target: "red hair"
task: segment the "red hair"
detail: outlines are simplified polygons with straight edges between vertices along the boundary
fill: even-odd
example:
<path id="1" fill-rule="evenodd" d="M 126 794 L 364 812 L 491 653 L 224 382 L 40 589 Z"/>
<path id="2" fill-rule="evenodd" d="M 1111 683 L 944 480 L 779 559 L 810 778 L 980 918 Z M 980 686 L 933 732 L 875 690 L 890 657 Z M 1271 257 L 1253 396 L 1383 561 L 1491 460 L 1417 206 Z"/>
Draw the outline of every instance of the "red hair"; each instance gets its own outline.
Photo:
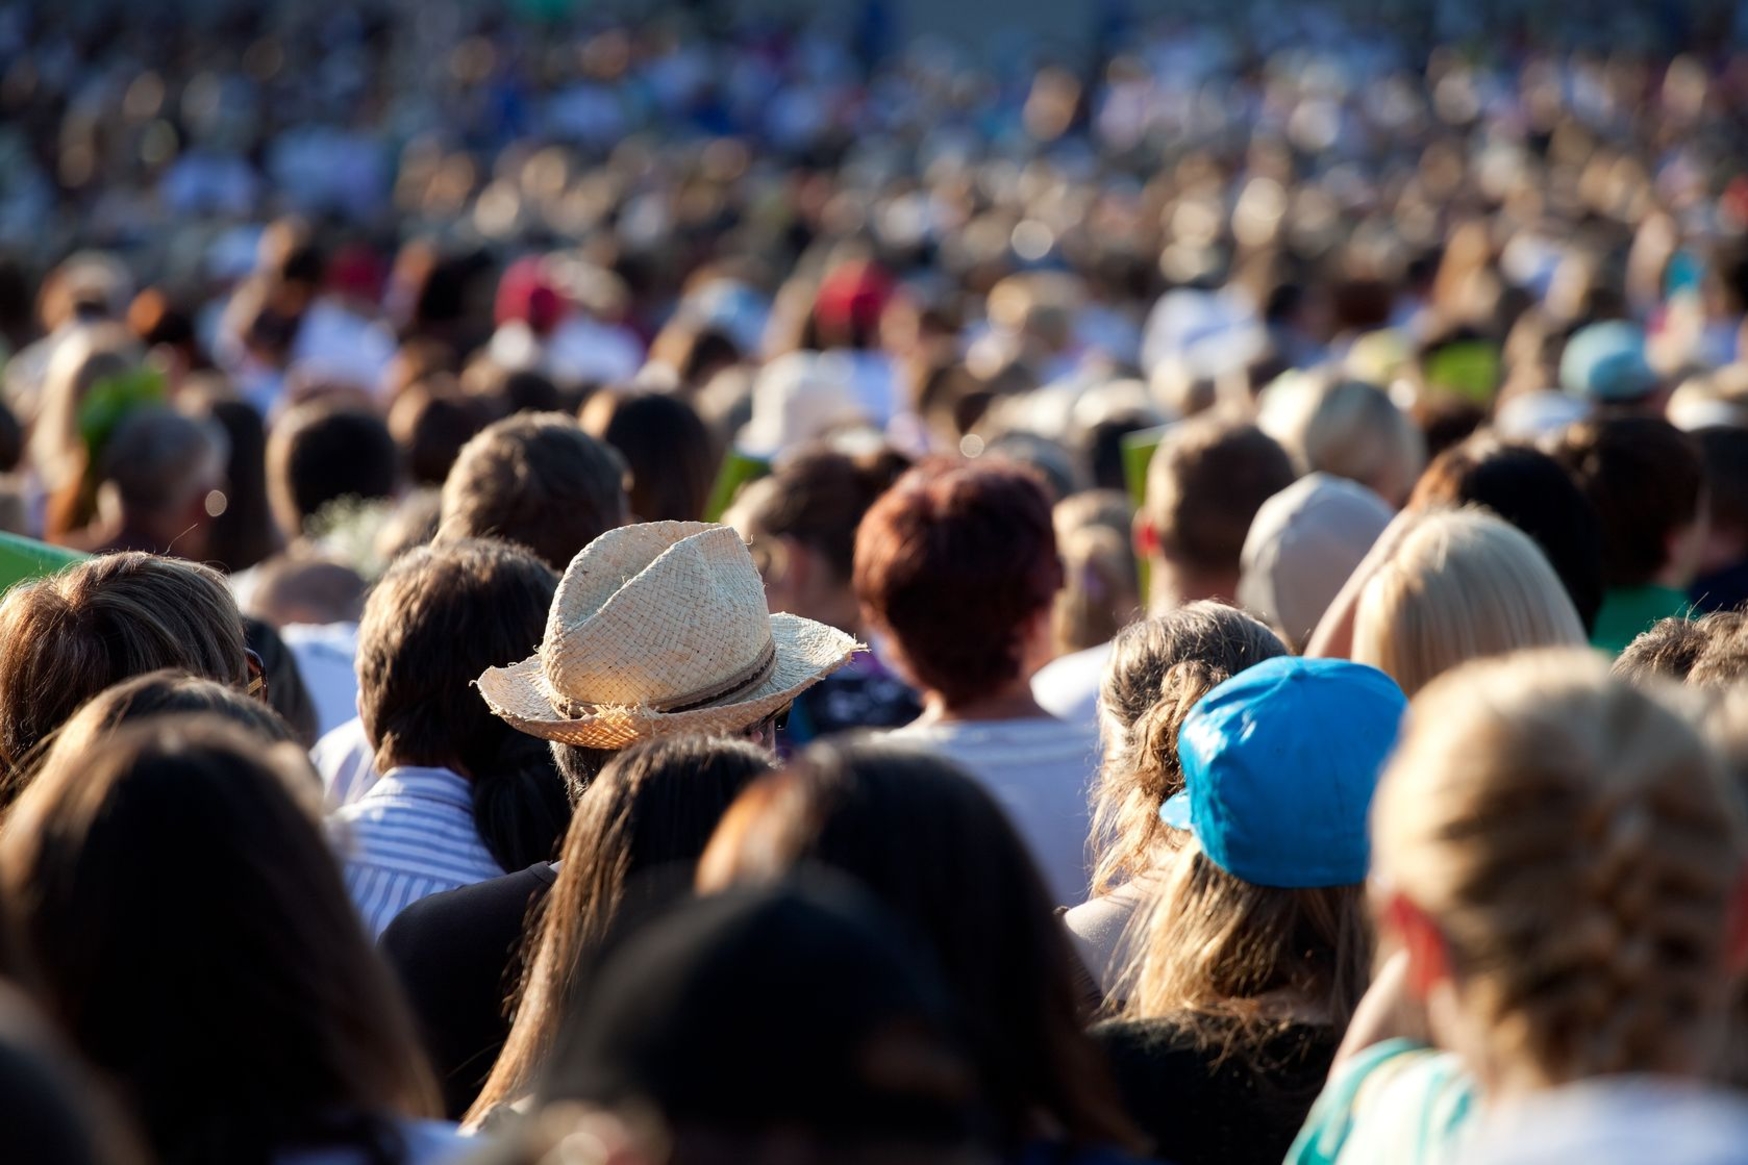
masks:
<path id="1" fill-rule="evenodd" d="M 953 704 L 967 702 L 1017 678 L 1022 666 L 1023 634 L 1029 621 L 1048 612 L 1063 580 L 1046 492 L 1032 473 L 1016 466 L 973 466 L 933 463 L 911 471 L 869 509 L 857 533 L 853 585 L 870 625 L 895 639 L 915 680 Z"/>

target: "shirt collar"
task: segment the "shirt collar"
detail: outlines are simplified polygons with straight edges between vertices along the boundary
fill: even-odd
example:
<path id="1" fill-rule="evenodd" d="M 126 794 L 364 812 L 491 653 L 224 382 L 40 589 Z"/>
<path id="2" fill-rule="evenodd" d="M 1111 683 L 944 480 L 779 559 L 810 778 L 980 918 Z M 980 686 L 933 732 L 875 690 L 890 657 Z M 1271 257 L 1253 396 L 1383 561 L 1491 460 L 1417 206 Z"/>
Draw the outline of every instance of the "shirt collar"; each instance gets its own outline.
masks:
<path id="1" fill-rule="evenodd" d="M 454 807 L 472 811 L 472 785 L 467 779 L 446 768 L 417 766 L 399 766 L 384 774 L 376 787 L 386 794 L 396 793 L 438 802 Z"/>

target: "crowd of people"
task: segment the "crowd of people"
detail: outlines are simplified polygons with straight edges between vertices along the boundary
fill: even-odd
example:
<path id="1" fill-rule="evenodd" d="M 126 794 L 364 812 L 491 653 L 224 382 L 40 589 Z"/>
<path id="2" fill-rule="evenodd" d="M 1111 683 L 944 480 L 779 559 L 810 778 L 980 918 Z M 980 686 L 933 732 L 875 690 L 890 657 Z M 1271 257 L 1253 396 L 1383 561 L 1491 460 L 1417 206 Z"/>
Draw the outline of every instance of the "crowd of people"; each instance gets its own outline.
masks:
<path id="1" fill-rule="evenodd" d="M 0 560 L 0 768 L 0 1159 L 57 1165 L 1437 1165 L 1748 1160 L 1748 199 L 1745 19 L 1729 5 L 1403 5 L 1387 26 L 1349 4 L 1194 4 L 1154 22 L 1106 5 L 1092 47 L 1057 48 L 1005 29 L 980 55 L 902 36 L 882 3 L 799 21 L 696 3 L 624 23 L 557 3 L 390 5 L 12 6 L 0 20 Z"/>

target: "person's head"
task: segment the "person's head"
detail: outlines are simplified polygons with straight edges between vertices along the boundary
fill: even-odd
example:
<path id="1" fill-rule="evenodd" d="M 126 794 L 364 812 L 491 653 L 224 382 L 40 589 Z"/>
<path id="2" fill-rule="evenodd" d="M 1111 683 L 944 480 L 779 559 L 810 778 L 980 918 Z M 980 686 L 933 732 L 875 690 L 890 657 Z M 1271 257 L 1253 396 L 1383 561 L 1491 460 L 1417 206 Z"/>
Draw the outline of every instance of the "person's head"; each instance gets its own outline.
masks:
<path id="1" fill-rule="evenodd" d="M 391 566 L 370 594 L 359 626 L 357 665 L 360 717 L 381 773 L 403 766 L 442 767 L 466 777 L 472 785 L 474 815 L 483 841 L 504 869 L 518 869 L 549 856 L 568 816 L 568 802 L 544 749 L 526 744 L 520 734 L 493 715 L 472 687 L 484 669 L 516 661 L 541 637 L 557 582 L 554 573 L 528 550 L 490 539 L 474 539 L 414 550 Z"/>
<path id="2" fill-rule="evenodd" d="M 1714 612 L 1698 619 L 1675 617 L 1660 620 L 1632 641 L 1614 663 L 1613 674 L 1640 685 L 1660 679 L 1700 688 L 1728 689 L 1748 677 L 1748 613 L 1737 611 Z"/>
<path id="3" fill-rule="evenodd" d="M 1096 894 L 1157 868 L 1177 838 L 1158 817 L 1161 804 L 1184 788 L 1177 737 L 1185 719 L 1200 698 L 1229 678 L 1265 660 L 1289 654 L 1277 635 L 1249 614 L 1216 602 L 1202 600 L 1131 625 L 1116 635 L 1099 694 L 1103 754 L 1094 796 L 1094 836 L 1098 849 L 1092 885 Z"/>
<path id="4" fill-rule="evenodd" d="M 888 447 L 858 455 L 823 446 L 812 446 L 778 463 L 773 473 L 746 486 L 723 519 L 747 540 L 764 579 L 769 609 L 818 619 L 851 633 L 860 630 L 861 618 L 852 586 L 856 533 L 868 509 L 910 465 L 907 459 Z"/>
<path id="5" fill-rule="evenodd" d="M 1734 426 L 1712 426 L 1695 431 L 1692 436 L 1700 448 L 1705 470 L 1705 494 L 1707 501 L 1706 535 L 1696 563 L 1698 573 L 1703 576 L 1735 566 L 1748 558 L 1748 429 Z"/>
<path id="6" fill-rule="evenodd" d="M 1352 659 L 1383 669 L 1411 695 L 1437 675 L 1464 661 L 1536 647 L 1579 646 L 1587 642 L 1583 626 L 1562 584 L 1538 546 L 1523 531 L 1480 509 L 1429 512 L 1423 515 L 1361 592 L 1354 618 Z"/>
<path id="7" fill-rule="evenodd" d="M 749 783 L 774 768 L 770 753 L 747 742 L 683 736 L 638 744 L 613 756 L 580 798 L 562 848 L 558 879 L 543 910 L 538 928 L 528 939 L 530 955 L 510 1036 L 470 1113 L 476 1119 L 528 1092 L 552 1051 L 558 1033 L 576 1007 L 573 993 L 583 962 L 607 939 L 626 894 L 635 888 L 657 892 L 688 887 L 696 864 L 723 814 Z"/>
<path id="8" fill-rule="evenodd" d="M 1602 524 L 1603 578 L 1607 587 L 1632 587 L 1655 583 L 1683 587 L 1692 577 L 1704 523 L 1704 462 L 1693 438 L 1658 418 L 1620 416 L 1581 422 L 1565 429 L 1551 453 L 1572 475 L 1595 508 Z"/>
<path id="9" fill-rule="evenodd" d="M 305 535 L 309 524 L 331 503 L 347 498 L 367 501 L 390 498 L 395 494 L 399 478 L 398 451 L 384 421 L 367 411 L 314 402 L 291 409 L 272 427 L 267 446 L 267 472 L 269 496 L 273 516 L 287 542 Z"/>
<path id="10" fill-rule="evenodd" d="M 297 743 L 289 724 L 264 701 L 232 687 L 167 668 L 127 679 L 103 691 L 83 706 L 56 734 L 54 749 L 89 752 L 102 746 L 102 742 L 122 728 L 157 717 L 199 715 L 233 724 L 269 744 Z"/>
<path id="11" fill-rule="evenodd" d="M 1013 1148 L 1043 1119 L 1077 1142 L 1127 1143 L 1131 1135 L 1101 1065 L 1085 1038 L 1066 933 L 1055 920 L 1045 886 L 1021 838 L 988 793 L 953 763 L 924 753 L 872 743 L 817 744 L 782 773 L 757 781 L 729 811 L 699 866 L 699 888 L 709 893 L 734 884 L 779 878 L 798 866 L 817 865 L 839 870 L 859 880 L 930 942 L 965 1013 L 968 1038 L 1001 1138 Z"/>
<path id="12" fill-rule="evenodd" d="M 477 398 L 464 395 L 449 377 L 434 377 L 411 386 L 396 398 L 386 420 L 412 487 L 441 487 L 464 445 L 492 420 L 486 404 Z"/>
<path id="13" fill-rule="evenodd" d="M 1310 377 L 1287 379 L 1265 391 L 1259 425 L 1283 445 L 1301 473 L 1324 472 L 1363 484 L 1394 508 L 1402 505 L 1425 463 L 1425 440 L 1418 428 L 1382 389 L 1359 381 L 1341 380 L 1330 382 Z"/>
<path id="14" fill-rule="evenodd" d="M 1645 332 L 1636 325 L 1621 320 L 1608 320 L 1581 327 L 1566 342 L 1559 364 L 1560 387 L 1568 394 L 1595 406 L 1622 411 L 1629 410 L 1653 417 L 1661 413 L 1669 392 L 1647 360 Z"/>
<path id="15" fill-rule="evenodd" d="M 1202 598 L 1233 600 L 1239 579 L 1242 549 L 1252 521 L 1262 504 L 1292 483 L 1297 475 L 1288 454 L 1271 438 L 1252 425 L 1208 415 L 1195 417 L 1169 428 L 1149 462 L 1144 503 L 1135 520 L 1136 553 L 1150 562 L 1153 609 Z"/>
<path id="16" fill-rule="evenodd" d="M 443 486 L 439 539 L 444 540 L 492 537 L 526 546 L 556 571 L 562 571 L 587 544 L 628 520 L 624 461 L 611 448 L 587 434 L 568 415 L 536 413 L 513 416 L 490 425 L 464 446 Z"/>
<path id="17" fill-rule="evenodd" d="M 592 396 L 579 412 L 582 430 L 616 450 L 629 468 L 629 509 L 635 521 L 701 520 L 716 478 L 719 455 L 714 439 L 695 409 L 678 396 L 664 393 L 600 391 Z"/>
<path id="18" fill-rule="evenodd" d="M 1549 652 L 1471 665 L 1440 679 L 1420 694 L 1372 808 L 1378 919 L 1407 953 L 1409 990 L 1426 1001 L 1438 1042 L 1462 1056 L 1488 1093 L 1524 1092 L 1600 1075 L 1628 1073 L 1696 1074 L 1709 1062 L 1724 1031 L 1733 957 L 1739 954 L 1744 827 L 1720 761 L 1683 717 L 1656 697 L 1610 676 L 1600 658 L 1573 652 Z"/>
<path id="19" fill-rule="evenodd" d="M 224 473 L 224 511 L 212 519 L 207 529 L 206 561 L 232 573 L 254 566 L 272 554 L 279 538 L 272 512 L 266 480 L 266 433 L 261 415 L 249 403 L 230 397 L 224 383 L 203 375 L 192 388 L 185 383 L 181 396 L 224 432 L 229 453 Z"/>
<path id="20" fill-rule="evenodd" d="M 1308 474 L 1265 502 L 1258 510 L 1244 542 L 1236 598 L 1239 604 L 1276 629 L 1291 646 L 1303 648 L 1332 602 L 1392 518 L 1392 510 L 1377 494 L 1356 482 L 1323 473 Z"/>
<path id="21" fill-rule="evenodd" d="M 24 937 L 41 972 L 46 1008 L 88 1061 L 119 1086 L 159 1160 L 207 1164 L 271 1159 L 287 1149 L 376 1139 L 394 1116 L 427 1116 L 434 1106 L 434 1091 L 388 971 L 376 958 L 355 913 L 319 822 L 319 786 L 302 751 L 206 717 L 168 717 L 125 726 L 93 748 L 57 747 L 0 832 L 0 890 L 16 907 Z"/>
<path id="22" fill-rule="evenodd" d="M 137 553 L 123 553 L 90 559 L 49 577 L 13 588 L 0 603 L 0 764 L 8 773 L 20 769 L 39 745 L 91 697 L 122 680 L 162 668 L 173 668 L 242 690 L 248 688 L 249 672 L 241 619 L 229 591 L 215 571 L 194 564 Z M 0 804 L 9 800 L 4 783 L 0 785 Z"/>
<path id="23" fill-rule="evenodd" d="M 869 627 L 891 638 L 901 670 L 951 707 L 967 704 L 1025 682 L 1050 656 L 1050 612 L 1062 579 L 1049 502 L 1043 489 L 1028 472 L 1004 466 L 930 465 L 911 471 L 870 507 L 856 535 L 854 587 Z"/>
<path id="24" fill-rule="evenodd" d="M 1081 492 L 1057 503 L 1053 510 L 1053 522 L 1064 571 L 1064 585 L 1053 608 L 1053 644 L 1058 654 L 1066 654 L 1109 642 L 1119 629 L 1134 620 L 1142 607 L 1130 533 L 1133 518 L 1126 497 L 1117 491 L 1098 490 Z"/>
<path id="25" fill-rule="evenodd" d="M 1547 454 L 1529 445 L 1504 442 L 1492 436 L 1477 436 L 1435 457 L 1415 487 L 1407 508 L 1418 510 L 1481 505 L 1533 538 L 1560 579 L 1587 633 L 1593 629 L 1603 596 L 1603 535 L 1596 509 L 1564 467 Z"/>
<path id="26" fill-rule="evenodd" d="M 1224 682 L 1198 701 L 1182 725 L 1177 744 L 1186 786 L 1160 809 L 1161 818 L 1190 836 L 1168 866 L 1146 918 L 1125 993 L 1127 1010 L 1137 1016 L 1195 1016 L 1198 1039 L 1207 1046 L 1254 1051 L 1283 1013 L 1343 1031 L 1371 976 L 1372 931 L 1365 914 L 1364 887 L 1370 858 L 1366 815 L 1378 776 L 1398 736 L 1407 702 L 1396 684 L 1377 670 L 1347 661 L 1281 657 L 1263 662 Z M 1328 726 L 1339 718 L 1341 731 L 1332 735 Z"/>
<path id="27" fill-rule="evenodd" d="M 357 571 L 331 558 L 301 554 L 283 554 L 262 563 L 256 573 L 256 584 L 248 598 L 248 612 L 277 627 L 304 624 L 320 626 L 336 623 L 355 623 L 361 618 L 367 585 Z"/>
<path id="28" fill-rule="evenodd" d="M 98 514 L 109 517 L 125 535 L 149 540 L 160 551 L 197 561 L 206 558 L 208 528 L 221 503 L 229 452 L 224 431 L 214 422 L 204 422 L 165 407 L 149 406 L 135 412 L 117 428 L 99 460 Z"/>
<path id="29" fill-rule="evenodd" d="M 927 951 L 867 892 L 842 880 L 817 875 L 778 887 L 736 889 L 682 904 L 630 933 L 595 971 L 538 1102 L 551 1114 L 553 1104 L 574 1100 L 628 1120 L 651 1144 L 649 1160 L 678 1165 L 966 1165 L 987 1160 L 976 1077 L 957 1031 L 957 1012 Z M 641 1160 L 621 1145 L 613 1161 Z"/>

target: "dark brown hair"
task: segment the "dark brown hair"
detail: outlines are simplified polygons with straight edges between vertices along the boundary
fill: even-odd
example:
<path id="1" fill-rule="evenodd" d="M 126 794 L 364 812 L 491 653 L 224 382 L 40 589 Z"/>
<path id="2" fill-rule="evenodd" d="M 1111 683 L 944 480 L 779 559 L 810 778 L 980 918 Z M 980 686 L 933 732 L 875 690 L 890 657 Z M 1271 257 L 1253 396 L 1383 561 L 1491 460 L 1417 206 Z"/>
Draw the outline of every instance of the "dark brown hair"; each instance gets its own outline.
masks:
<path id="1" fill-rule="evenodd" d="M 749 880 L 776 879 L 797 866 L 815 862 L 854 875 L 930 942 L 966 1016 L 968 1041 L 1003 1142 L 1015 1149 L 1033 1137 L 1041 1120 L 1075 1143 L 1132 1146 L 1136 1138 L 1102 1060 L 1087 1037 L 1067 934 L 1055 917 L 1040 874 L 1008 818 L 976 781 L 951 762 L 920 752 L 868 742 L 815 744 L 784 772 L 757 781 L 730 810 L 700 865 L 699 886 L 706 892 Z"/>
<path id="2" fill-rule="evenodd" d="M 88 1060 L 120 1085 L 159 1159 L 193 1165 L 270 1161 L 284 1149 L 347 1143 L 392 1158 L 393 1117 L 433 1114 L 436 1095 L 392 980 L 368 943 L 320 826 L 318 798 L 305 756 L 294 746 L 271 746 L 231 724 L 193 717 L 156 719 L 123 728 L 96 748 L 57 748 L 0 833 L 0 887 L 18 908 L 23 934 L 41 969 L 46 1006 Z"/>
<path id="3" fill-rule="evenodd" d="M 444 484 L 439 539 L 495 537 L 526 546 L 556 571 L 562 572 L 578 552 L 603 533 L 626 521 L 625 464 L 615 451 L 585 433 L 568 415 L 550 413 L 517 415 L 492 424 L 466 444 Z"/>
<path id="4" fill-rule="evenodd" d="M 1694 439 L 1663 420 L 1649 417 L 1621 416 L 1581 422 L 1566 429 L 1552 453 L 1570 471 L 1596 509 L 1602 524 L 1604 582 L 1611 587 L 1639 586 L 1652 581 L 1667 565 L 1671 536 L 1694 521 L 1699 512 L 1704 484 L 1704 460 Z"/>
<path id="5" fill-rule="evenodd" d="M 512 1032 L 468 1118 L 476 1121 L 500 1104 L 512 1102 L 531 1089 L 537 1073 L 552 1052 L 571 1009 L 571 997 L 581 963 L 609 934 L 630 880 L 667 866 L 690 873 L 724 812 L 750 782 L 773 769 L 771 755 L 747 742 L 682 736 L 646 742 L 622 751 L 602 769 L 580 801 L 564 842 L 559 877 L 528 940 L 528 955 Z"/>
<path id="6" fill-rule="evenodd" d="M 0 603 L 0 766 L 9 771 L 23 766 L 32 750 L 91 697 L 123 679 L 163 668 L 173 668 L 242 689 L 249 681 L 241 617 L 227 588 L 215 571 L 186 562 L 131 552 L 94 558 L 44 579 L 16 587 Z M 11 794 L 0 785 L 0 804 Z"/>
<path id="7" fill-rule="evenodd" d="M 636 521 L 696 521 L 702 519 L 716 478 L 720 453 L 711 434 L 693 407 L 677 396 L 662 393 L 602 391 L 591 397 L 579 411 L 583 430 L 615 449 L 630 468 L 629 506 Z"/>
<path id="8" fill-rule="evenodd" d="M 1048 497 L 1034 476 L 1018 467 L 928 464 L 909 472 L 868 510 L 857 536 L 853 585 L 870 625 L 894 636 L 909 671 L 922 686 L 940 693 L 950 705 L 962 704 L 1017 678 L 1022 665 L 1023 635 L 1028 621 L 1048 612 L 1063 581 Z"/>
<path id="9" fill-rule="evenodd" d="M 1266 500 L 1293 483 L 1296 473 L 1285 449 L 1254 426 L 1206 415 L 1189 419 L 1169 429 L 1149 463 L 1143 515 L 1154 526 L 1163 555 L 1199 571 L 1233 573 L 1239 570 L 1242 547 L 1256 512 Z"/>
<path id="10" fill-rule="evenodd" d="M 398 451 L 384 422 L 373 414 L 357 409 L 313 402 L 293 409 L 278 421 L 269 436 L 266 455 L 269 496 L 275 519 L 289 538 L 304 532 L 307 523 L 330 503 L 346 497 L 370 500 L 392 497 L 398 481 Z"/>
<path id="11" fill-rule="evenodd" d="M 771 475 L 750 485 L 737 503 L 758 535 L 792 539 L 821 555 L 840 583 L 848 584 L 852 576 L 857 532 L 868 509 L 910 466 L 910 460 L 886 445 L 867 453 L 851 454 L 826 446 L 806 447 L 779 462 Z"/>
<path id="12" fill-rule="evenodd" d="M 558 578 L 532 553 L 507 543 L 479 538 L 411 550 L 388 569 L 367 602 L 358 638 L 359 711 L 381 772 L 403 765 L 440 766 L 467 776 L 472 784 L 476 827 L 492 856 L 506 869 L 518 869 L 548 858 L 569 817 L 569 803 L 545 745 L 520 733 L 492 714 L 472 684 L 486 668 L 519 662 L 541 638 Z"/>

